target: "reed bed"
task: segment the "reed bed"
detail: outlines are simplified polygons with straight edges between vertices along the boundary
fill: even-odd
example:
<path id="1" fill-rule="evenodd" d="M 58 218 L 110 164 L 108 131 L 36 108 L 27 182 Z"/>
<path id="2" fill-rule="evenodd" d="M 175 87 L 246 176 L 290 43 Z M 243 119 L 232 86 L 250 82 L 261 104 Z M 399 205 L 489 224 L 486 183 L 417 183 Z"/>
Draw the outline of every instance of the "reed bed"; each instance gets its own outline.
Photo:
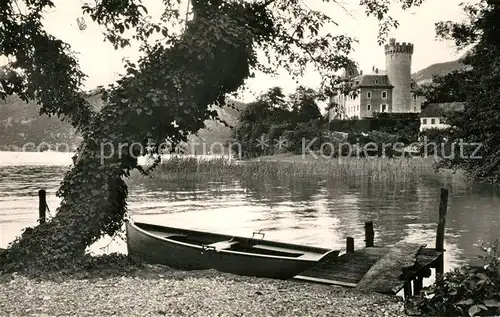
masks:
<path id="1" fill-rule="evenodd" d="M 243 179 L 275 178 L 314 179 L 323 180 L 343 178 L 356 179 L 360 178 L 378 182 L 397 181 L 414 181 L 424 176 L 435 175 L 432 159 L 424 158 L 356 158 L 330 159 L 300 159 L 283 161 L 275 160 L 251 161 L 236 161 L 225 158 L 205 159 L 198 159 L 194 157 L 171 157 L 160 164 L 153 174 L 153 177 L 168 180 L 192 180 L 225 181 Z"/>

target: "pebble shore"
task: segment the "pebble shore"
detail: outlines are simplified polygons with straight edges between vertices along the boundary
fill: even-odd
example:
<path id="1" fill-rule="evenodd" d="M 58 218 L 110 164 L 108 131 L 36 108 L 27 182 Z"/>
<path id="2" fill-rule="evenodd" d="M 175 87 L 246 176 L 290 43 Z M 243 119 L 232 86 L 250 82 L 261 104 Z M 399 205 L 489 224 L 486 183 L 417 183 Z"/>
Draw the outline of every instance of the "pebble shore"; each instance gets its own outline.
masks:
<path id="1" fill-rule="evenodd" d="M 36 279 L 14 274 L 0 276 L 0 316 L 204 316 L 387 316 L 405 316 L 402 302 L 399 298 L 375 294 L 363 294 L 350 289 L 308 283 L 244 277 L 221 273 L 213 270 L 185 272 L 157 266 L 147 266 L 139 271 L 125 275 L 106 278 L 100 277 L 69 277 Z"/>

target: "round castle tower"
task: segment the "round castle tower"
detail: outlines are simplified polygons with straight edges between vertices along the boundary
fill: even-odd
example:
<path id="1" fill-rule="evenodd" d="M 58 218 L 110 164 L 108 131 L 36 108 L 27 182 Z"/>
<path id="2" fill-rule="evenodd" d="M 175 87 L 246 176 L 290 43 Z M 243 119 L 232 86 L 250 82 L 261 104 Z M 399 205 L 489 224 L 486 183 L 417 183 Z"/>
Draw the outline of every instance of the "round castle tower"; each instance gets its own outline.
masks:
<path id="1" fill-rule="evenodd" d="M 411 64 L 413 51 L 414 49 L 413 44 L 404 42 L 400 43 L 393 38 L 391 38 L 388 44 L 385 45 L 386 65 L 386 72 L 390 82 L 394 87 L 392 90 L 392 112 L 400 113 L 407 112 L 411 112 Z"/>

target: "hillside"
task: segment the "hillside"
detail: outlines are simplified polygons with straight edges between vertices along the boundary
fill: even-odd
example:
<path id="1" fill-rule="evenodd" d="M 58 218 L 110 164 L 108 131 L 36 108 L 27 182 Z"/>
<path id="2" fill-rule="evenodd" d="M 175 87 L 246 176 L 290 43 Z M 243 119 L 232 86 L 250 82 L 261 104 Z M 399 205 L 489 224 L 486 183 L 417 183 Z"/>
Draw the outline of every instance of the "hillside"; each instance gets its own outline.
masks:
<path id="1" fill-rule="evenodd" d="M 30 151 L 35 150 L 40 151 L 47 150 L 50 143 L 52 150 L 63 150 L 67 147 L 70 150 L 79 143 L 79 138 L 69 123 L 63 122 L 56 117 L 39 116 L 39 108 L 35 102 L 26 103 L 16 96 L 9 96 L 4 100 L 0 100 L 0 150 L 19 150 Z"/>
<path id="2" fill-rule="evenodd" d="M 197 134 L 190 137 L 189 140 L 193 145 L 196 154 L 209 154 L 208 152 L 215 154 L 228 154 L 227 146 L 226 145 L 231 142 L 231 127 L 225 125 L 221 122 L 211 120 L 207 120 L 205 123 L 206 128 L 200 130 Z M 235 126 L 238 121 L 239 113 L 245 108 L 246 104 L 232 99 L 226 101 L 227 105 L 223 107 L 214 107 L 218 114 L 220 119 L 224 121 L 231 126 Z"/>
<path id="3" fill-rule="evenodd" d="M 0 101 L 0 150 L 21 150 L 24 146 L 26 150 L 46 150 L 47 146 L 42 143 L 52 144 L 52 150 L 71 149 L 80 143 L 80 138 L 68 123 L 63 122 L 57 117 L 40 116 L 37 105 L 33 102 L 26 103 L 15 96 L 10 96 L 4 101 Z M 190 137 L 187 149 L 194 149 L 196 153 L 201 154 L 209 152 L 214 153 L 227 152 L 226 144 L 231 142 L 231 128 L 213 120 L 207 120 L 205 123 L 206 127 Z M 461 61 L 462 57 L 453 61 L 433 64 L 412 74 L 418 85 L 431 81 L 433 75 L 442 75 L 464 67 Z M 240 111 L 245 108 L 246 104 L 228 98 L 228 104 L 233 106 L 215 107 L 221 119 L 233 127 L 237 122 Z M 88 101 L 97 108 L 103 106 L 99 95 L 90 96 Z M 33 149 L 33 145 L 38 148 Z"/>
<path id="4" fill-rule="evenodd" d="M 412 74 L 412 78 L 416 81 L 417 85 L 420 85 L 425 83 L 429 83 L 434 75 L 444 75 L 449 73 L 460 69 L 466 67 L 461 61 L 465 55 L 453 61 L 438 63 L 433 64 L 419 71 Z"/>
<path id="5" fill-rule="evenodd" d="M 16 96 L 8 96 L 5 101 L 0 101 L 0 150 L 7 151 L 11 150 L 40 151 L 47 150 L 49 144 L 52 150 L 60 151 L 73 150 L 79 143 L 81 139 L 76 133 L 69 123 L 63 122 L 57 117 L 40 116 L 38 106 L 33 102 L 26 103 Z M 190 138 L 191 142 L 205 143 L 207 151 L 214 142 L 227 143 L 230 139 L 231 128 L 225 126 L 221 123 L 210 120 L 205 121 L 206 128 L 199 131 L 199 137 L 193 136 Z M 221 119 L 226 121 L 229 125 L 234 125 L 237 121 L 239 111 L 244 108 L 245 104 L 232 100 L 228 100 L 229 103 L 234 105 L 234 109 L 228 106 L 222 108 L 215 107 Z M 94 95 L 88 98 L 89 102 L 97 109 L 103 106 L 99 95 Z"/>

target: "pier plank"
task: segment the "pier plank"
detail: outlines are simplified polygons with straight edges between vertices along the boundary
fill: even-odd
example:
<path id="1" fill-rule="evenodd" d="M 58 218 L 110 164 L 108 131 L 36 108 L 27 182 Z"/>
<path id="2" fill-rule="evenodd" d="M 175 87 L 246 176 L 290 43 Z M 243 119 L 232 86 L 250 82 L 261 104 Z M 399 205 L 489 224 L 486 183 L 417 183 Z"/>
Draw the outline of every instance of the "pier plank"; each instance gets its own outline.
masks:
<path id="1" fill-rule="evenodd" d="M 409 243 L 399 243 L 389 249 L 387 253 L 376 262 L 361 279 L 356 288 L 363 291 L 370 292 L 375 292 L 391 294 L 395 294 L 402 289 L 407 280 L 401 278 L 403 270 L 414 266 L 419 250 L 424 246 L 419 244 Z"/>
<path id="2" fill-rule="evenodd" d="M 375 265 L 379 261 L 393 250 L 402 247 L 401 243 L 391 247 L 368 247 L 356 250 L 350 253 L 345 253 L 341 255 L 336 259 L 321 263 L 295 277 L 299 280 L 349 287 L 357 287 L 360 282 Z M 404 286 L 404 281 L 415 278 L 426 268 L 433 267 L 436 261 L 443 252 L 430 248 L 426 248 L 421 245 L 406 246 L 410 250 L 416 249 L 411 259 L 408 258 L 409 268 L 403 265 L 398 268 L 394 268 L 394 277 L 391 279 L 386 279 L 387 284 L 382 283 L 379 287 L 373 290 L 377 292 L 395 294 Z M 404 274 L 403 280 L 399 277 Z M 367 279 L 364 283 L 368 281 L 368 276 Z M 406 251 L 412 253 L 413 251 Z"/>
<path id="3" fill-rule="evenodd" d="M 381 257 L 384 252 L 384 248 L 373 247 L 369 247 L 340 255 L 338 258 L 332 261 L 327 261 L 316 266 L 300 274 L 302 276 L 323 279 L 345 283 L 354 284 L 358 283 L 375 262 Z"/>

